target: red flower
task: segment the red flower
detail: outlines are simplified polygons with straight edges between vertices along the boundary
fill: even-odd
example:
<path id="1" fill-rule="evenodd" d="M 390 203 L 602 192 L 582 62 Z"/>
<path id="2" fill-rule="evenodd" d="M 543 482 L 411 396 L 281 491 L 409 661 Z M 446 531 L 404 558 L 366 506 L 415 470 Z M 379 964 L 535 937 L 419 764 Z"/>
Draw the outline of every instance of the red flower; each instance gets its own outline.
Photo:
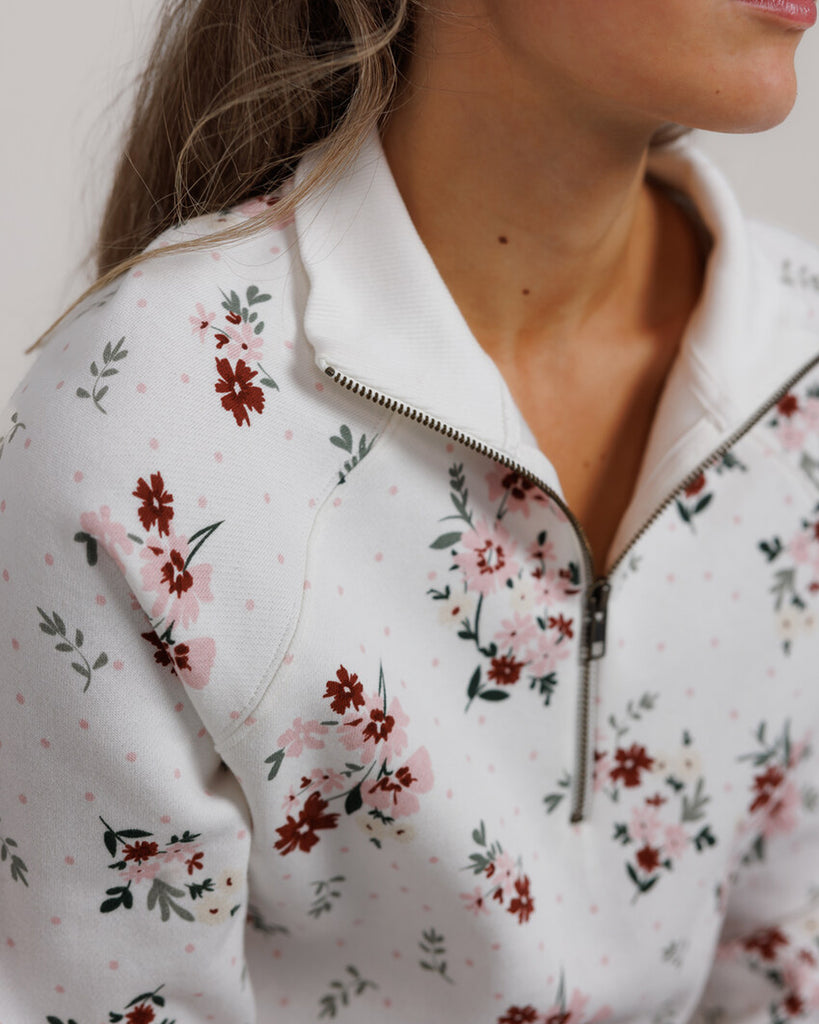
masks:
<path id="1" fill-rule="evenodd" d="M 389 736 L 395 724 L 395 718 L 379 708 L 375 708 L 370 711 L 370 720 L 363 730 L 363 736 L 375 742 L 383 741 Z"/>
<path id="2" fill-rule="evenodd" d="M 686 485 L 684 493 L 686 497 L 692 497 L 699 493 L 704 488 L 706 481 L 704 473 L 700 472 L 697 476 Z"/>
<path id="3" fill-rule="evenodd" d="M 497 1024 L 530 1024 L 537 1021 L 538 1017 L 538 1012 L 533 1006 L 529 1005 L 524 1007 L 510 1006 L 504 1015 L 498 1019 Z"/>
<path id="4" fill-rule="evenodd" d="M 155 647 L 154 658 L 158 664 L 169 667 L 174 675 L 178 675 L 177 670 L 190 670 L 191 666 L 189 662 L 190 649 L 188 643 L 180 642 L 172 646 L 161 640 L 155 632 L 148 632 L 140 635 Z"/>
<path id="5" fill-rule="evenodd" d="M 338 714 L 344 714 L 351 705 L 356 710 L 365 705 L 363 693 L 363 686 L 358 680 L 357 674 L 350 675 L 343 665 L 336 671 L 337 680 L 331 680 L 327 681 L 324 697 L 332 697 L 331 709 Z"/>
<path id="6" fill-rule="evenodd" d="M 654 763 L 654 759 L 647 755 L 645 747 L 633 744 L 629 750 L 619 748 L 615 754 L 616 765 L 610 772 L 610 779 L 615 782 L 620 778 L 626 787 L 632 788 L 640 784 L 640 770 L 650 770 Z"/>
<path id="7" fill-rule="evenodd" d="M 238 360 L 234 370 L 228 359 L 216 357 L 216 366 L 221 379 L 215 385 L 215 390 L 223 395 L 221 401 L 224 409 L 233 414 L 239 427 L 244 423 L 250 426 L 249 409 L 261 413 L 264 408 L 265 399 L 262 389 L 250 383 L 257 375 L 257 371 L 252 371 L 242 359 Z"/>
<path id="8" fill-rule="evenodd" d="M 561 635 L 571 639 L 573 638 L 573 620 L 566 619 L 562 614 L 556 617 L 550 617 L 548 622 L 549 628 L 557 628 Z"/>
<path id="9" fill-rule="evenodd" d="M 125 861 L 134 861 L 141 862 L 147 860 L 156 855 L 159 851 L 157 842 L 150 842 L 142 841 L 129 845 L 125 845 L 123 856 Z"/>
<path id="10" fill-rule="evenodd" d="M 667 802 L 667 798 L 663 797 L 658 793 L 651 797 L 645 799 L 645 803 L 649 806 L 659 807 Z"/>
<path id="11" fill-rule="evenodd" d="M 637 852 L 636 856 L 637 862 L 641 869 L 648 874 L 660 867 L 659 850 L 648 845 L 646 845 Z"/>
<path id="12" fill-rule="evenodd" d="M 788 1014 L 795 1017 L 801 1015 L 804 1009 L 804 1003 L 800 996 L 794 992 L 790 992 L 786 997 L 783 1004 L 785 1009 Z"/>
<path id="13" fill-rule="evenodd" d="M 523 876 L 515 881 L 514 885 L 517 895 L 511 900 L 507 909 L 509 913 L 518 915 L 518 924 L 526 923 L 534 910 L 534 900 L 530 893 L 530 881 L 528 876 Z"/>
<path id="14" fill-rule="evenodd" d="M 777 959 L 778 947 L 789 945 L 787 937 L 777 928 L 759 930 L 743 942 L 744 949 L 749 952 L 757 952 L 763 960 L 772 961 Z"/>
<path id="15" fill-rule="evenodd" d="M 164 564 L 161 574 L 162 581 L 167 584 L 170 592 L 178 596 L 190 589 L 193 584 L 193 576 L 185 567 L 185 559 L 179 551 L 172 548 L 169 561 Z"/>
<path id="16" fill-rule="evenodd" d="M 203 852 L 198 851 L 185 861 L 188 871 L 188 875 L 192 875 L 195 870 L 201 870 L 203 867 Z"/>
<path id="17" fill-rule="evenodd" d="M 144 1003 L 140 1003 L 127 1013 L 125 1018 L 128 1024 L 151 1024 L 155 1019 L 155 1013 L 153 1008 L 148 1004 Z"/>
<path id="18" fill-rule="evenodd" d="M 234 325 L 239 325 L 242 321 L 242 317 L 238 313 L 231 312 L 225 315 L 228 322 Z"/>
<path id="19" fill-rule="evenodd" d="M 138 516 L 145 530 L 150 531 L 156 522 L 159 536 L 169 535 L 169 525 L 174 515 L 174 511 L 172 507 L 173 495 L 165 490 L 165 485 L 161 473 L 155 473 L 150 476 L 150 487 L 144 479 L 140 477 L 136 488 L 132 495 L 140 499 L 142 503 L 138 511 Z"/>
<path id="20" fill-rule="evenodd" d="M 324 814 L 328 806 L 327 801 L 322 800 L 318 792 L 313 792 L 307 800 L 297 819 L 288 814 L 286 824 L 276 829 L 281 838 L 273 845 L 283 856 L 297 849 L 307 853 L 318 841 L 317 830 L 336 828 L 338 817 L 338 813 Z"/>
<path id="21" fill-rule="evenodd" d="M 765 771 L 754 778 L 753 789 L 756 794 L 749 811 L 753 812 L 763 807 L 769 803 L 775 791 L 785 779 L 785 773 L 781 768 L 771 765 Z"/>
<path id="22" fill-rule="evenodd" d="M 798 411 L 799 405 L 797 397 L 791 393 L 787 393 L 777 404 L 777 410 L 780 415 L 790 418 L 794 413 Z"/>
<path id="23" fill-rule="evenodd" d="M 499 685 L 511 685 L 517 682 L 520 676 L 524 663 L 515 661 L 513 657 L 505 655 L 499 658 L 493 658 L 491 661 L 491 666 L 487 673 L 488 677 Z"/>

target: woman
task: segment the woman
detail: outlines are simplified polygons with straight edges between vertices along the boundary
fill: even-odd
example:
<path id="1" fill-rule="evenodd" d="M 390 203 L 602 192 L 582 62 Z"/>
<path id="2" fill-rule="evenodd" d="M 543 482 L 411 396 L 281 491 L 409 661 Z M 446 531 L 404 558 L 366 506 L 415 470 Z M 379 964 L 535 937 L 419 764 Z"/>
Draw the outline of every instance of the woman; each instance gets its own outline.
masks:
<path id="1" fill-rule="evenodd" d="M 254 1021 L 549 1022 L 778 1022 L 819 1018 L 819 761 L 816 754 L 819 431 L 819 254 L 804 242 L 743 220 L 725 183 L 672 126 L 757 131 L 781 121 L 794 101 L 793 51 L 816 14 L 809 0 L 593 0 L 288 3 L 206 0 L 169 7 L 101 233 L 99 287 L 53 331 L 6 417 L 1 466 L 4 669 L 2 735 L 3 978 L 0 1021 Z"/>

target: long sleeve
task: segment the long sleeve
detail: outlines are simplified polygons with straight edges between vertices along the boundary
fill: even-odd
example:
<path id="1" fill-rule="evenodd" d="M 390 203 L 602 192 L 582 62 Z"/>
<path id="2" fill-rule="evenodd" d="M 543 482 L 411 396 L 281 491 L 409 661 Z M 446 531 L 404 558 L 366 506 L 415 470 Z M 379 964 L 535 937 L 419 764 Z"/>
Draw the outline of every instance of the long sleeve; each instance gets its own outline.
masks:
<path id="1" fill-rule="evenodd" d="M 145 446 L 145 475 L 133 471 L 123 436 L 128 421 L 115 422 L 114 390 L 138 392 L 121 347 L 94 332 L 89 346 L 104 349 L 98 363 L 122 372 L 108 376 L 110 399 L 83 395 L 83 380 L 63 380 L 60 357 L 48 350 L 3 415 L 0 454 L 0 1015 L 3 1024 L 124 1020 L 132 1024 L 210 1020 L 246 1024 L 253 1019 L 252 993 L 244 972 L 243 935 L 247 906 L 247 865 L 251 840 L 248 810 L 237 780 L 225 769 L 190 695 L 207 682 L 216 643 L 193 628 L 214 589 L 203 546 L 215 529 L 210 519 L 183 526 L 183 487 L 176 496 L 164 486 L 154 453 Z M 165 598 L 149 587 L 166 572 Z M 67 335 L 74 342 L 80 333 L 76 325 Z"/>

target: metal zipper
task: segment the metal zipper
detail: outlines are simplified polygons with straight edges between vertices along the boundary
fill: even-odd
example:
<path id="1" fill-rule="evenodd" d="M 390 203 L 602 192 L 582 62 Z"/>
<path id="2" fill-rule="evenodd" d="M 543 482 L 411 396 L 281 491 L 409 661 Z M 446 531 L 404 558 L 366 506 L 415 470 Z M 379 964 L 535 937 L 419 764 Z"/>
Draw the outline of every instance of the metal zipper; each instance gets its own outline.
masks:
<path id="1" fill-rule="evenodd" d="M 400 414 L 491 459 L 528 480 L 548 496 L 568 518 L 579 540 L 585 566 L 584 616 L 581 644 L 581 677 L 578 695 L 575 756 L 570 821 L 576 825 L 585 819 L 590 777 L 589 738 L 591 711 L 592 667 L 605 656 L 608 600 L 611 588 L 611 579 L 630 551 L 684 489 L 703 472 L 719 460 L 775 406 L 803 376 L 819 363 L 818 354 L 789 378 L 764 404 L 721 444 L 696 466 L 666 497 L 633 535 L 604 575 L 597 577 L 592 552 L 582 525 L 562 498 L 542 480 L 525 467 L 497 449 L 412 406 L 392 398 L 329 366 L 323 372 L 342 387 L 392 412 Z"/>

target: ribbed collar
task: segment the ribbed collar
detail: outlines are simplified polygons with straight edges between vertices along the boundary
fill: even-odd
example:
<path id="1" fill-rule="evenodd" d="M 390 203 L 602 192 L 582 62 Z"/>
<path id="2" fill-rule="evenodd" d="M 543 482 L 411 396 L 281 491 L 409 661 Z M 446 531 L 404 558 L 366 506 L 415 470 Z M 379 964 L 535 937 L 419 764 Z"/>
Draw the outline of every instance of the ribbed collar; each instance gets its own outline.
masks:
<path id="1" fill-rule="evenodd" d="M 299 253 L 310 283 L 304 326 L 319 368 L 331 368 L 510 455 L 559 491 L 555 470 L 536 445 L 498 369 L 473 336 L 416 231 L 394 181 L 377 135 L 373 133 L 347 171 L 330 186 L 306 200 L 296 214 Z M 656 414 L 638 483 L 611 550 L 615 555 L 662 499 L 812 356 L 816 348 L 815 334 L 788 328 L 777 281 L 778 272 L 751 243 L 747 225 L 729 185 L 709 161 L 686 140 L 651 154 L 649 171 L 690 198 L 713 240 L 703 293 L 692 316 Z M 296 174 L 302 179 L 314 162 L 307 159 Z"/>

